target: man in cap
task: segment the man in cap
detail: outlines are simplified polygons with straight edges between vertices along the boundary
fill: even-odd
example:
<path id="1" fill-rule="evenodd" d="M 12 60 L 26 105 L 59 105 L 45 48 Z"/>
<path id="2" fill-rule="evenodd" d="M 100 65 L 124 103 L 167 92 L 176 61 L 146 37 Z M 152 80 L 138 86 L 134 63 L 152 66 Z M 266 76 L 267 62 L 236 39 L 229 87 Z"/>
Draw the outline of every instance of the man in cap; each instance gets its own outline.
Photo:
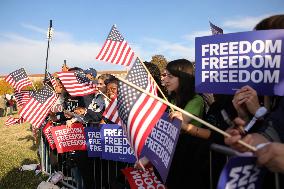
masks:
<path id="1" fill-rule="evenodd" d="M 95 80 L 95 79 L 97 75 L 97 71 L 93 68 L 89 68 L 85 70 L 84 73 L 86 74 L 87 78 L 91 80 Z"/>

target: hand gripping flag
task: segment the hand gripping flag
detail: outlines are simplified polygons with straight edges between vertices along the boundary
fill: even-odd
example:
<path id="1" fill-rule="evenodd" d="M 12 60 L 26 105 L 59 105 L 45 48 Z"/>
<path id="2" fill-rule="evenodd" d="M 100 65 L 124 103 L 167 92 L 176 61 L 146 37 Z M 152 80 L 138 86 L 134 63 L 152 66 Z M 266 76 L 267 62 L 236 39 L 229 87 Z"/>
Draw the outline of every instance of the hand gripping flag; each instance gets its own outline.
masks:
<path id="1" fill-rule="evenodd" d="M 222 29 L 219 27 L 215 25 L 210 22 L 208 23 L 210 23 L 210 27 L 212 32 L 212 36 L 213 35 L 223 34 L 223 29 Z"/>
<path id="2" fill-rule="evenodd" d="M 77 71 L 63 72 L 61 72 L 57 73 L 57 74 L 63 85 L 67 91 L 71 96 L 83 96 L 97 92 L 97 88 L 93 84 L 86 76 L 86 74 L 79 70 L 75 70 Z"/>
<path id="3" fill-rule="evenodd" d="M 18 92 L 20 91 L 15 91 L 15 94 L 14 95 L 18 106 L 22 107 L 23 106 L 29 101 L 30 97 L 34 92 L 35 91 L 27 90 L 21 90 L 23 91 Z"/>
<path id="4" fill-rule="evenodd" d="M 120 65 L 129 66 L 131 63 L 134 56 L 134 52 L 133 51 L 123 37 L 119 32 L 116 27 L 114 24 L 102 48 L 96 58 L 96 59 Z"/>
<path id="5" fill-rule="evenodd" d="M 20 91 L 26 86 L 32 86 L 32 83 L 30 79 L 29 81 L 29 79 L 24 69 L 25 68 L 21 68 L 21 69 L 15 71 L 9 74 L 5 79 L 5 81 L 7 81 L 12 87 L 18 91 Z"/>
<path id="6" fill-rule="evenodd" d="M 21 110 L 20 109 L 19 115 L 27 121 L 31 123 L 35 128 L 39 128 L 49 112 L 51 108 L 56 101 L 57 100 L 57 96 L 52 89 L 52 88 L 47 85 L 44 85 L 44 87 L 38 91 L 31 95 L 31 97 L 29 101 L 25 104 Z"/>
<path id="7" fill-rule="evenodd" d="M 146 94 L 141 92 L 134 88 L 119 80 L 117 103 L 118 112 L 126 131 L 129 142 L 133 149 L 135 153 L 136 157 L 139 157 L 146 140 L 152 129 L 160 118 L 164 112 L 167 106 L 159 101 L 153 98 Z M 128 73 L 126 77 L 127 80 L 137 86 L 149 92 L 153 92 L 153 88 L 150 84 L 147 73 L 142 65 L 137 59 Z"/>

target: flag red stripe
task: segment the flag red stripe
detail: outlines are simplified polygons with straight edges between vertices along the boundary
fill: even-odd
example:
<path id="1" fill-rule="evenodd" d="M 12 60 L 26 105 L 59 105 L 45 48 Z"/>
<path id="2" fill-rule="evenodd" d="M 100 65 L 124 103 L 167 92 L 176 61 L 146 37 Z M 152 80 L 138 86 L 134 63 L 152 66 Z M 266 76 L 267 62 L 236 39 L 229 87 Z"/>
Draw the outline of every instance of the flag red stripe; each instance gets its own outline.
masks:
<path id="1" fill-rule="evenodd" d="M 96 92 L 96 88 L 91 86 L 89 83 L 79 83 L 76 77 L 74 72 L 60 72 L 57 74 L 62 83 L 67 91 L 71 96 L 84 96 L 90 94 L 92 94 Z"/>
<path id="2" fill-rule="evenodd" d="M 101 50 L 97 56 L 96 59 L 99 59 L 100 56 L 103 51 L 105 46 L 107 42 L 106 40 Z"/>
<path id="3" fill-rule="evenodd" d="M 40 125 L 44 120 L 52 106 L 55 102 L 57 99 L 55 94 L 51 95 L 44 104 L 42 104 L 38 102 L 33 98 L 30 99 L 26 104 L 20 111 L 19 113 L 22 118 L 31 123 L 34 127 L 38 128 Z"/>
<path id="4" fill-rule="evenodd" d="M 128 48 L 125 56 L 124 55 L 123 63 L 126 63 L 126 58 L 127 60 L 128 55 L 131 50 L 132 49 Z M 127 61 L 127 63 L 128 63 L 128 62 Z"/>
<path id="5" fill-rule="evenodd" d="M 103 55 L 101 59 L 102 60 L 104 60 L 106 55 L 107 54 L 109 49 L 110 49 L 110 45 L 111 46 L 113 42 L 111 41 L 109 41 L 108 45 L 107 45 Z"/>
<path id="6" fill-rule="evenodd" d="M 137 121 L 137 118 L 140 112 L 141 111 L 136 111 L 133 115 L 133 116 L 130 123 L 129 129 L 130 133 L 129 134 L 130 137 L 129 137 L 131 140 L 131 144 L 134 148 L 134 142 L 135 138 L 133 137 L 132 136 L 132 132 L 134 131 L 133 128 L 134 130 L 133 126 L 135 121 Z M 146 104 L 148 99 L 146 98 L 148 97 L 144 98 L 142 102 L 141 102 L 139 106 L 141 107 L 142 106 Z M 139 121 L 138 125 L 135 129 L 135 134 L 137 130 L 139 130 L 141 126 L 140 125 L 141 121 Z M 141 119 L 140 117 L 139 120 L 142 120 L 143 118 Z M 138 110 L 140 109 L 139 107 Z"/>
<path id="7" fill-rule="evenodd" d="M 141 127 L 144 127 L 142 126 L 146 127 L 145 126 L 144 123 L 147 118 L 151 112 L 152 108 L 156 107 L 154 106 L 156 105 L 152 104 L 151 105 L 148 109 L 147 111 L 140 120 L 139 125 L 137 127 L 133 136 L 133 142 L 134 140 L 133 146 L 135 146 L 135 143 L 138 141 L 136 141 L 138 133 L 139 132 L 140 132 Z M 149 103 L 148 102 L 148 101 L 150 97 L 148 95 L 144 100 L 143 104 Z M 137 118 L 136 116 L 135 119 Z"/>
<path id="8" fill-rule="evenodd" d="M 118 46 L 116 52 L 118 53 L 113 53 L 114 55 L 111 61 L 110 62 L 114 63 L 115 60 L 118 55 L 119 51 L 121 47 L 122 43 L 118 43 Z"/>
<path id="9" fill-rule="evenodd" d="M 110 52 L 108 56 L 105 60 L 105 61 L 109 61 L 109 60 L 113 54 L 114 50 L 117 45 L 117 44 L 116 40 L 115 42 L 113 42 Z"/>
<path id="10" fill-rule="evenodd" d="M 127 64 L 125 65 L 128 66 L 131 64 L 131 63 L 134 56 L 134 52 L 132 52 L 129 60 Z"/>
<path id="11" fill-rule="evenodd" d="M 146 131 L 144 132 L 143 137 L 140 141 L 138 145 L 137 155 L 141 153 L 144 146 L 146 140 L 148 136 L 151 132 L 153 128 L 154 127 L 158 120 L 157 118 L 160 118 L 163 114 L 166 109 L 167 106 L 165 105 L 163 105 L 160 110 L 160 111 L 157 112 L 156 115 L 149 125 L 154 125 L 151 127 L 147 127 Z M 156 101 L 155 106 L 160 102 L 158 101 Z"/>

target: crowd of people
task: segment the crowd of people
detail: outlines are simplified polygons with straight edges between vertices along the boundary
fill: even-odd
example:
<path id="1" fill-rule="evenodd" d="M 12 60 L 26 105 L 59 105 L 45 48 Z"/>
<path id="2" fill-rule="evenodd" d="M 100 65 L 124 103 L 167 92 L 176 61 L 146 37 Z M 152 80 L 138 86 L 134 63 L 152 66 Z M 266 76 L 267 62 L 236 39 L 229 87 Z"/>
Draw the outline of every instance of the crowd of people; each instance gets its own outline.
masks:
<path id="1" fill-rule="evenodd" d="M 5 94 L 6 95 L 1 95 L 0 98 L 0 117 L 4 117 L 9 115 L 13 115 L 13 112 L 16 111 L 17 111 L 17 107 L 15 97 L 13 95 Z"/>
<path id="2" fill-rule="evenodd" d="M 179 59 L 168 62 L 161 74 L 156 65 L 145 61 L 145 66 L 147 67 L 162 90 L 164 95 L 158 94 L 162 98 L 166 97 L 168 101 L 180 108 L 198 117 L 227 132 L 232 137 L 223 137 L 222 135 L 211 130 L 197 121 L 188 117 L 177 111 L 172 110 L 168 107 L 170 118 L 177 118 L 181 120 L 181 132 L 178 140 L 166 183 L 166 188 L 210 188 L 210 162 L 213 167 L 213 187 L 216 188 L 221 171 L 226 162 L 226 155 L 213 152 L 211 160 L 209 157 L 210 147 L 212 143 L 227 145 L 241 152 L 251 151 L 237 142 L 241 140 L 253 146 L 257 147 L 255 154 L 260 165 L 267 167 L 270 171 L 284 173 L 284 121 L 283 117 L 284 105 L 284 101 L 283 97 L 277 96 L 259 96 L 252 86 L 244 86 L 233 95 L 211 94 L 199 94 L 195 92 L 195 72 L 193 64 L 189 60 L 183 59 Z M 57 77 L 55 90 L 59 97 L 57 101 L 52 108 L 48 119 L 54 126 L 63 124 L 69 127 L 76 122 L 80 122 L 86 126 L 98 126 L 102 123 L 112 124 L 113 122 L 103 116 L 103 112 L 112 99 L 116 98 L 118 94 L 118 79 L 114 76 L 110 74 L 103 74 L 97 77 L 97 73 L 95 69 L 84 70 L 78 67 L 70 68 L 65 63 L 62 67 L 62 71 L 73 71 L 77 73 L 81 72 L 87 76 L 93 84 L 97 86 L 97 93 L 76 97 L 69 95 L 61 81 Z M 76 167 L 80 174 L 84 184 L 84 188 L 94 188 L 96 180 L 94 174 L 94 166 L 91 166 L 93 159 L 89 158 L 86 151 L 75 151 L 75 155 Z M 263 20 L 256 25 L 255 30 L 284 29 L 284 15 L 276 15 Z M 270 173 L 264 179 L 264 185 L 270 188 L 275 184 Z M 126 185 L 113 184 L 112 188 L 127 187 Z M 60 166 L 60 162 L 54 162 L 53 166 L 58 170 Z M 56 150 L 52 150 L 50 155 L 57 155 Z M 119 164 L 120 169 L 128 165 L 125 164 Z M 248 124 L 253 127 L 250 129 L 245 129 Z M 280 178 L 281 184 L 284 178 L 281 173 Z M 122 180 L 117 177 L 118 184 Z M 110 183 L 104 183 L 105 188 Z M 106 166 L 103 162 L 101 166 Z M 155 171 L 158 177 L 160 175 Z"/>
<path id="3" fill-rule="evenodd" d="M 205 120 L 215 126 L 227 132 L 232 137 L 224 137 L 220 134 L 213 131 L 184 115 L 180 112 L 174 111 L 170 113 L 170 117 L 175 117 L 182 120 L 182 130 L 178 141 L 166 184 L 167 188 L 185 188 L 185 186 L 193 188 L 210 188 L 209 162 L 210 160 L 213 168 L 213 188 L 215 188 L 222 169 L 226 162 L 226 157 L 221 154 L 217 154 L 213 152 L 213 158 L 209 160 L 210 144 L 215 143 L 229 146 L 240 152 L 252 151 L 244 146 L 238 143 L 239 139 L 254 147 L 258 150 L 254 154 L 257 158 L 259 165 L 267 167 L 270 171 L 284 173 L 284 149 L 283 139 L 284 135 L 283 102 L 283 97 L 279 96 L 258 96 L 256 91 L 252 87 L 247 85 L 236 91 L 235 95 L 209 94 L 196 94 L 194 88 L 194 72 L 192 64 L 187 60 L 181 59 L 169 62 L 161 77 L 162 83 L 167 88 L 169 101 L 188 112 Z M 276 15 L 263 20 L 256 25 L 255 30 L 280 29 L 284 29 L 284 15 Z M 267 174 L 264 180 L 264 188 L 273 188 L 274 184 L 273 173 Z M 280 173 L 280 186 L 283 186 L 284 177 Z M 142 162 L 148 163 L 148 161 L 143 160 Z"/>

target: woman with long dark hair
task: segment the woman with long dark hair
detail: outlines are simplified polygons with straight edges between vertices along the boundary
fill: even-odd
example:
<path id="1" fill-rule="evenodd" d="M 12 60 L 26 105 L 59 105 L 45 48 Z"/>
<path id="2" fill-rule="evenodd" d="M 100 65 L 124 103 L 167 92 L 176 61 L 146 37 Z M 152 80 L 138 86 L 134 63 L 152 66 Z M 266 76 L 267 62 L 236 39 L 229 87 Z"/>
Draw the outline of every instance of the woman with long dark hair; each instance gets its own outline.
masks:
<path id="1" fill-rule="evenodd" d="M 204 183 L 204 176 L 202 179 L 203 172 L 202 167 L 204 163 L 203 159 L 207 158 L 207 154 L 203 152 L 201 146 L 204 142 L 202 139 L 195 137 L 198 133 L 198 128 L 202 127 L 200 123 L 176 111 L 170 113 L 170 118 L 179 118 L 182 122 L 182 129 L 175 151 L 166 184 L 168 188 L 207 188 L 207 182 Z M 165 85 L 169 93 L 169 98 L 170 102 L 190 113 L 202 118 L 204 107 L 204 102 L 202 97 L 195 92 L 194 68 L 191 62 L 185 59 L 178 59 L 168 63 L 166 67 L 166 76 L 164 79 Z M 192 135 L 189 135 L 182 130 L 189 126 L 187 125 L 194 127 Z"/>

